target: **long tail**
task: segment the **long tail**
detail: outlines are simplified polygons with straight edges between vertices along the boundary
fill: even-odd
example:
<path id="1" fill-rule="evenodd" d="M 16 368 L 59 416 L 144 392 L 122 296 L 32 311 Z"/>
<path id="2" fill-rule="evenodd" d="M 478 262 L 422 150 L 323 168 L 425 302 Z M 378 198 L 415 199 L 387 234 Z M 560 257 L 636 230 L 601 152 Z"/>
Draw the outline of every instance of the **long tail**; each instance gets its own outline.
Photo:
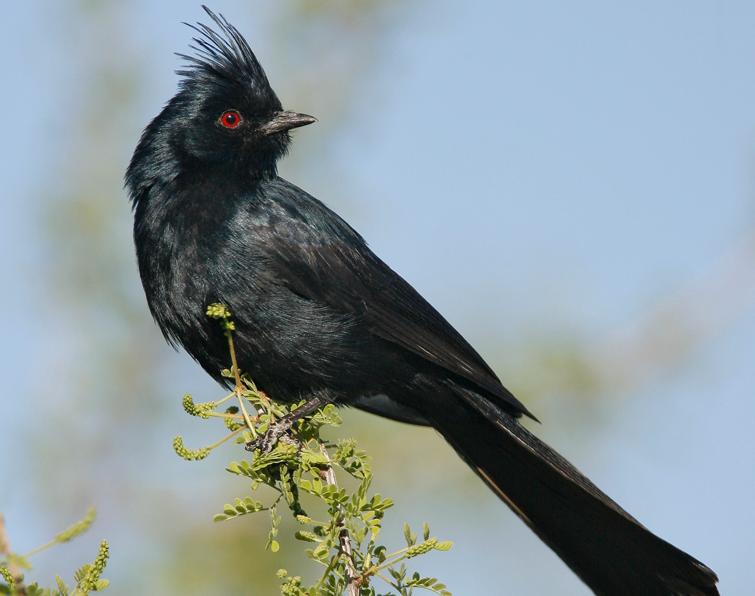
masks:
<path id="1" fill-rule="evenodd" d="M 468 464 L 505 503 L 597 594 L 612 596 L 692 595 L 697 596 L 718 595 L 716 574 L 703 564 L 650 532 L 603 493 L 566 460 L 520 425 L 516 420 L 476 393 L 455 386 L 452 390 L 454 397 L 432 407 L 423 408 L 423 413 Z"/>

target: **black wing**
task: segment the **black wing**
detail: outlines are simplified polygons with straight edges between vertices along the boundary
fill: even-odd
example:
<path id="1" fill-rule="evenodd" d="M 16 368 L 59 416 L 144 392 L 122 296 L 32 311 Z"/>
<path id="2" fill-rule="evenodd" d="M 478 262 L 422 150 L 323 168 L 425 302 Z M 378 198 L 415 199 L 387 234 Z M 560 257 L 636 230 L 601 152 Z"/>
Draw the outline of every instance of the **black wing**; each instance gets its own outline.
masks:
<path id="1" fill-rule="evenodd" d="M 495 374 L 468 342 L 412 287 L 373 253 L 358 233 L 338 216 L 313 197 L 282 179 L 278 179 L 266 189 L 267 198 L 275 201 L 275 209 L 268 208 L 268 213 L 277 211 L 279 215 L 267 221 L 266 235 L 271 239 L 264 250 L 271 255 L 267 265 L 272 267 L 279 283 L 283 283 L 294 292 L 338 311 L 355 314 L 373 334 L 391 342 L 471 382 L 487 394 L 501 399 L 506 410 L 531 415 L 525 407 L 503 386 Z"/>

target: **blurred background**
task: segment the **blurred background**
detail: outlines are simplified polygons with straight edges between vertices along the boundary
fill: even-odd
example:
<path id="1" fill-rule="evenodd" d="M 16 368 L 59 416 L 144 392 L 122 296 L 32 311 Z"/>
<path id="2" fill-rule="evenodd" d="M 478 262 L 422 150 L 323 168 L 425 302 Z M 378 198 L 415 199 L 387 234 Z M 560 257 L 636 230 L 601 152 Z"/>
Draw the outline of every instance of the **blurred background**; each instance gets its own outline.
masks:
<path id="1" fill-rule="evenodd" d="M 376 252 L 414 285 L 479 349 L 505 382 L 544 423 L 535 429 L 647 526 L 708 564 L 720 575 L 722 594 L 751 594 L 755 540 L 755 115 L 755 6 L 752 2 L 640 1 L 630 3 L 389 0 L 215 0 L 211 7 L 225 14 L 250 41 L 286 107 L 315 115 L 320 123 L 297 132 L 281 174 L 325 201 L 364 234 Z M 197 2 L 13 2 L 4 7 L 2 110 L 0 254 L 2 273 L 0 504 L 14 550 L 26 552 L 96 505 L 100 517 L 86 537 L 38 556 L 36 577 L 46 581 L 92 558 L 101 537 L 111 540 L 111 594 L 275 594 L 277 567 L 306 571 L 299 543 L 285 542 L 277 555 L 263 551 L 266 519 L 213 524 L 210 516 L 247 487 L 221 469 L 238 454 L 231 445 L 192 465 L 174 456 L 170 439 L 180 432 L 191 447 L 211 442 L 219 429 L 184 416 L 179 400 L 185 391 L 204 401 L 220 393 L 191 360 L 165 345 L 145 306 L 130 235 L 132 219 L 121 178 L 141 130 L 176 89 L 177 51 L 185 52 L 192 33 L 180 22 L 206 19 Z M 401 522 L 429 522 L 435 534 L 455 541 L 455 550 L 419 561 L 421 569 L 444 580 L 455 594 L 586 594 L 585 586 L 478 481 L 435 433 L 349 412 L 340 434 L 357 437 L 374 457 L 377 489 L 398 502 L 387 520 L 386 538 L 398 546 Z"/>

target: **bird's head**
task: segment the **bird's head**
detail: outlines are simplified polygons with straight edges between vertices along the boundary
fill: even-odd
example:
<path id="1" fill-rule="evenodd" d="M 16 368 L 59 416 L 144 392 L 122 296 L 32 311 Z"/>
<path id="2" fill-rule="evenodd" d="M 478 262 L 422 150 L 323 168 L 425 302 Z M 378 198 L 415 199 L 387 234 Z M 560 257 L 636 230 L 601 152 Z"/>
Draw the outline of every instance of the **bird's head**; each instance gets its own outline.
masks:
<path id="1" fill-rule="evenodd" d="M 138 200 L 139 186 L 146 184 L 150 175 L 164 175 L 170 178 L 187 172 L 202 173 L 233 171 L 240 175 L 263 176 L 275 173 L 277 160 L 285 154 L 290 141 L 289 130 L 315 122 L 312 116 L 283 110 L 280 101 L 271 87 L 265 73 L 248 44 L 239 31 L 224 18 L 203 7 L 216 26 L 216 30 L 204 24 L 189 25 L 197 34 L 192 45 L 195 55 L 177 54 L 188 63 L 177 73 L 182 76 L 178 92 L 145 130 L 134 154 L 126 179 L 134 200 Z"/>

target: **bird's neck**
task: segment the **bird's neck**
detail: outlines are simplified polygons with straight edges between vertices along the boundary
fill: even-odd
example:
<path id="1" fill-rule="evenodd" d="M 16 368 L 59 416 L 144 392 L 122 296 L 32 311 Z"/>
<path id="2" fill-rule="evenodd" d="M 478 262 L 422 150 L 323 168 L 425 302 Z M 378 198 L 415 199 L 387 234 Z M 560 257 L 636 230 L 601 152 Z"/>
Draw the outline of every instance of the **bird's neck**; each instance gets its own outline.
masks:
<path id="1" fill-rule="evenodd" d="M 276 176 L 272 173 L 245 177 L 235 176 L 226 176 L 221 173 L 209 173 L 198 170 L 184 172 L 173 179 L 152 186 L 136 204 L 135 213 L 136 229 L 143 228 L 145 232 L 153 234 L 162 234 L 166 226 L 179 231 L 186 226 L 197 229 L 207 225 L 214 226 L 230 219 L 235 211 L 244 203 L 253 199 L 267 182 Z"/>
<path id="2" fill-rule="evenodd" d="M 134 232 L 139 270 L 148 295 L 165 299 L 176 292 L 183 296 L 186 288 L 193 288 L 201 277 L 200 272 L 221 253 L 229 238 L 229 228 L 239 211 L 255 200 L 263 181 L 247 181 L 243 189 L 237 184 L 205 179 L 182 180 L 180 176 L 168 183 L 150 188 L 135 206 Z M 170 308 L 165 303 L 150 301 L 150 308 L 159 322 L 162 312 Z M 202 292 L 194 288 L 190 293 L 201 298 Z"/>

